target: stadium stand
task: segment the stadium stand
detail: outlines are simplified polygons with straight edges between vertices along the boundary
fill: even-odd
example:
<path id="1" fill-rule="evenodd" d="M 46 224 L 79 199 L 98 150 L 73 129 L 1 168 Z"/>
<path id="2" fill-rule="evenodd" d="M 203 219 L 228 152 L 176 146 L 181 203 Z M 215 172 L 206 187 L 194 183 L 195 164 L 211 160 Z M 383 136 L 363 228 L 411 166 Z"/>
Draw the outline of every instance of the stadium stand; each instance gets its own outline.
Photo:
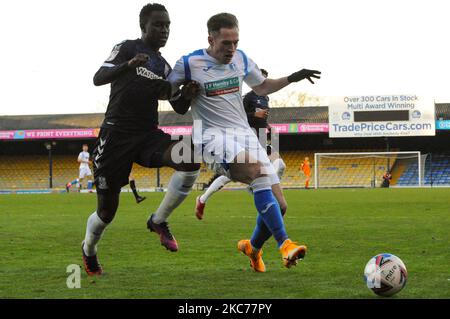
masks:
<path id="1" fill-rule="evenodd" d="M 436 186 L 443 185 L 450 185 L 450 156 L 443 154 L 432 154 L 431 159 L 429 156 L 425 162 L 425 168 L 423 180 L 423 185 L 432 185 Z M 406 166 L 404 170 L 398 179 L 396 184 L 400 186 L 411 186 L 417 184 L 418 175 L 418 171 L 417 162 L 410 161 Z"/>
<path id="2" fill-rule="evenodd" d="M 0 189 L 6 190 L 7 189 L 15 190 L 22 189 L 41 189 L 49 187 L 49 169 L 48 156 L 0 156 Z M 63 190 L 68 182 L 78 177 L 78 169 L 79 165 L 76 160 L 76 157 L 67 155 L 55 155 L 53 158 L 53 188 L 59 189 Z M 143 167 L 135 163 L 133 167 L 133 172 L 138 188 L 152 188 L 157 187 L 157 170 Z M 214 174 L 202 164 L 201 174 L 197 182 L 197 188 L 203 187 Z M 165 167 L 160 169 L 160 186 L 165 187 L 168 183 L 173 172 L 173 169 Z"/>
<path id="3" fill-rule="evenodd" d="M 40 189 L 49 187 L 49 162 L 47 152 L 43 146 L 44 140 L 38 141 L 15 141 L 1 142 L 0 153 L 0 189 Z M 363 151 L 386 150 L 386 141 L 382 139 L 329 139 L 326 134 L 305 134 L 286 134 L 280 137 L 281 154 L 287 166 L 282 182 L 283 187 L 303 187 L 305 178 L 298 170 L 301 160 L 307 155 L 314 166 L 314 152 Z M 432 160 L 425 163 L 424 185 L 450 185 L 450 156 L 445 154 L 448 143 L 448 131 L 440 131 L 433 137 L 410 137 L 390 140 L 390 150 L 420 151 L 432 154 Z M 64 114 L 53 115 L 0 116 L 0 130 L 53 129 L 88 128 L 99 128 L 105 114 Z M 77 140 L 59 140 L 53 158 L 53 188 L 64 189 L 65 184 L 78 176 L 78 165 L 76 159 L 81 143 L 88 142 L 92 147 L 94 139 L 81 139 Z M 361 160 L 345 164 L 332 159 L 328 162 L 322 162 L 321 165 L 326 165 L 322 180 L 334 184 L 339 171 L 345 178 L 345 183 L 357 185 L 357 179 L 367 180 L 373 176 L 373 168 L 368 175 L 363 167 L 374 166 L 379 176 L 387 169 L 386 161 L 380 160 L 374 163 Z M 271 110 L 269 123 L 328 123 L 328 107 L 324 106 L 315 107 L 278 107 Z M 413 176 L 417 176 L 417 163 L 393 160 L 389 163 L 393 176 L 392 185 L 408 186 L 416 183 Z M 157 187 L 157 169 L 145 169 L 136 164 L 133 171 L 139 189 Z M 182 116 L 174 112 L 162 111 L 159 115 L 160 126 L 183 126 L 192 124 L 192 118 L 189 114 Z M 450 103 L 445 103 L 435 104 L 436 120 L 450 120 Z M 202 164 L 201 174 L 197 182 L 196 189 L 205 186 L 214 174 Z M 167 185 L 173 171 L 169 168 L 160 168 L 159 173 L 159 183 L 163 188 Z M 17 152 L 17 148 L 25 149 L 34 144 L 34 149 L 23 153 Z M 244 187 L 239 183 L 230 183 L 225 188 Z M 379 177 L 376 181 L 377 187 L 381 181 Z M 311 182 L 314 188 L 314 175 Z"/>
<path id="4" fill-rule="evenodd" d="M 388 163 L 384 158 L 356 158 L 352 159 L 328 158 L 321 158 L 320 165 L 320 186 L 339 186 L 358 187 L 371 185 L 375 171 L 375 187 L 379 187 L 382 181 L 381 177 L 388 167 L 392 170 L 393 179 L 391 185 L 405 186 L 412 185 L 417 185 L 417 160 L 397 160 L 393 156 Z M 36 156 L 0 156 L 0 189 L 4 190 L 33 189 L 39 189 L 48 188 L 49 184 L 48 156 L 38 155 Z M 303 187 L 306 178 L 299 170 L 300 161 L 305 157 L 309 157 L 313 168 L 315 150 L 307 151 L 281 151 L 282 157 L 287 166 L 282 181 L 282 187 Z M 428 156 L 425 164 L 424 185 L 450 185 L 450 156 L 443 154 L 432 154 L 432 162 Z M 67 182 L 72 180 L 78 176 L 78 164 L 73 155 L 54 155 L 53 160 L 53 188 L 63 190 Z M 157 170 L 145 168 L 135 163 L 132 171 L 139 189 L 157 188 Z M 201 172 L 195 188 L 200 189 L 206 186 L 214 174 L 202 163 Z M 168 183 L 173 172 L 171 168 L 164 167 L 159 170 L 159 177 L 160 187 L 164 188 Z M 235 182 L 225 185 L 225 189 L 241 188 L 246 185 Z M 372 149 L 360 149 L 361 152 L 380 151 Z M 330 152 L 343 152 L 346 150 L 330 150 Z M 314 175 L 311 181 L 311 187 L 314 187 Z"/>

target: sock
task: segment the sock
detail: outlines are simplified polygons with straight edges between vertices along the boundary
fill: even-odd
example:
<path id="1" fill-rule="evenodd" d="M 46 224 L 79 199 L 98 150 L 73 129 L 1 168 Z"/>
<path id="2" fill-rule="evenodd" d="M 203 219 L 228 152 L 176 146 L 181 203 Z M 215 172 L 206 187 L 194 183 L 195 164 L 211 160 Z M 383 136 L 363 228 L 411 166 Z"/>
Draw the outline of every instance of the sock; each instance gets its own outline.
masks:
<path id="1" fill-rule="evenodd" d="M 305 184 L 305 188 L 308 188 L 309 186 L 309 180 L 310 179 L 306 180 Z"/>
<path id="2" fill-rule="evenodd" d="M 264 176 L 256 179 L 251 183 L 254 196 L 254 202 L 259 214 L 272 235 L 273 235 L 278 244 L 279 248 L 288 237 L 285 228 L 279 205 L 274 196 L 273 195 L 270 184 L 270 177 Z M 254 242 L 256 249 L 260 242 Z M 257 236 L 251 237 L 256 240 Z M 258 229 L 254 230 L 258 232 Z"/>
<path id="3" fill-rule="evenodd" d="M 280 180 L 284 174 L 286 167 L 285 162 L 280 158 L 276 158 L 272 163 L 279 178 Z"/>
<path id="4" fill-rule="evenodd" d="M 192 187 L 198 176 L 200 171 L 199 170 L 195 171 L 191 171 L 185 172 L 181 171 L 177 171 L 173 174 L 169 183 L 167 192 L 164 197 L 163 200 L 157 210 L 153 215 L 153 222 L 159 224 L 166 221 L 175 208 L 179 206 L 187 196 L 192 188 Z"/>
<path id="5" fill-rule="evenodd" d="M 88 180 L 88 184 L 87 189 L 90 190 L 92 189 L 92 184 L 93 186 L 92 180 Z"/>
<path id="6" fill-rule="evenodd" d="M 135 181 L 133 180 L 132 179 L 129 183 L 129 184 L 131 188 L 135 198 L 137 199 L 139 196 L 136 189 Z"/>
<path id="7" fill-rule="evenodd" d="M 271 232 L 267 227 L 261 215 L 262 214 L 258 214 L 257 219 L 256 226 L 250 240 L 252 247 L 257 250 L 261 249 L 264 243 L 272 236 Z"/>
<path id="8" fill-rule="evenodd" d="M 83 250 L 87 256 L 94 256 L 97 252 L 97 244 L 101 238 L 104 231 L 108 224 L 103 222 L 99 217 L 96 211 L 88 218 L 87 224 Z"/>
<path id="9" fill-rule="evenodd" d="M 206 203 L 210 196 L 211 196 L 225 185 L 231 181 L 227 176 L 222 175 L 215 179 L 211 185 L 208 188 L 205 193 L 200 196 L 200 200 L 202 203 Z"/>

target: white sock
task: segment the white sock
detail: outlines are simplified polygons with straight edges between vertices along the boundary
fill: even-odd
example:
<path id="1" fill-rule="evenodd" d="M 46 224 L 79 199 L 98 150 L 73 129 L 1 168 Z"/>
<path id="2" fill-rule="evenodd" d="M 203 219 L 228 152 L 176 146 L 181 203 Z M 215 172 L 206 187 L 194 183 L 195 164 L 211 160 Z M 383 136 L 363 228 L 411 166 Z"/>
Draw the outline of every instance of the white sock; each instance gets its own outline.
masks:
<path id="1" fill-rule="evenodd" d="M 284 174 L 286 168 L 286 164 L 285 163 L 281 158 L 276 158 L 272 163 L 279 178 L 280 180 Z"/>
<path id="2" fill-rule="evenodd" d="M 84 243 L 84 248 L 83 246 L 84 251 L 87 256 L 94 256 L 97 252 L 97 244 L 101 238 L 104 231 L 108 224 L 103 222 L 99 217 L 96 211 L 88 218 Z"/>
<path id="3" fill-rule="evenodd" d="M 208 188 L 205 192 L 205 193 L 200 196 L 200 200 L 202 203 L 206 203 L 210 196 L 211 196 L 225 185 L 231 181 L 227 176 L 223 175 L 215 179 Z"/>
<path id="4" fill-rule="evenodd" d="M 197 171 L 184 172 L 182 171 L 177 171 L 173 174 L 169 183 L 167 192 L 164 197 L 163 200 L 157 210 L 153 215 L 153 222 L 159 224 L 166 221 L 173 211 L 175 209 L 180 205 L 187 196 L 191 190 L 199 174 L 199 170 Z"/>

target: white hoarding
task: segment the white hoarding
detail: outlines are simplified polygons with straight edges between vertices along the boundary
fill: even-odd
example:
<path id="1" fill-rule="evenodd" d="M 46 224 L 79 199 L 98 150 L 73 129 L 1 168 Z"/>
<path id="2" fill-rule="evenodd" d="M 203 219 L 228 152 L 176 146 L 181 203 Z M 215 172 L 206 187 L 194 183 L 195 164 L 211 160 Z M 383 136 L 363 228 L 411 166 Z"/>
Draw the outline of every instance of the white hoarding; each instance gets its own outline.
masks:
<path id="1" fill-rule="evenodd" d="M 381 95 L 359 96 L 350 96 L 334 97 L 330 99 L 329 110 L 329 136 L 333 138 L 356 137 L 382 137 L 423 136 L 435 136 L 435 109 L 433 100 L 428 98 L 419 97 L 415 95 L 405 95 Z"/>

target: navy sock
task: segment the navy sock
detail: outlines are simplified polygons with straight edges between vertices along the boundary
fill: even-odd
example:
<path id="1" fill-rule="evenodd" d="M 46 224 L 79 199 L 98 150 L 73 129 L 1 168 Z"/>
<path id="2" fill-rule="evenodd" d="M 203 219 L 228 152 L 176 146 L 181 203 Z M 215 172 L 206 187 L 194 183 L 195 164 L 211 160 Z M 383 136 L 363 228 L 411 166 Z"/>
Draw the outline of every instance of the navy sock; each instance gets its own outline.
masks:
<path id="1" fill-rule="evenodd" d="M 263 245 L 272 235 L 270 231 L 265 224 L 263 219 L 259 213 L 258 213 L 256 225 L 254 231 L 250 240 L 252 246 L 257 249 L 261 249 Z"/>
<path id="2" fill-rule="evenodd" d="M 274 237 L 278 244 L 279 248 L 287 238 L 288 239 L 279 205 L 272 192 L 271 189 L 262 189 L 264 190 L 254 191 L 254 202 L 262 221 L 263 221 L 267 228 Z M 258 224 L 258 219 L 257 221 L 257 225 L 254 233 L 252 237 L 256 249 L 261 242 L 259 241 L 264 237 L 259 236 L 258 232 L 264 231 Z"/>
<path id="3" fill-rule="evenodd" d="M 139 196 L 136 189 L 136 185 L 134 180 L 130 180 L 130 183 L 129 181 L 130 188 L 131 188 L 135 198 L 137 199 Z"/>

